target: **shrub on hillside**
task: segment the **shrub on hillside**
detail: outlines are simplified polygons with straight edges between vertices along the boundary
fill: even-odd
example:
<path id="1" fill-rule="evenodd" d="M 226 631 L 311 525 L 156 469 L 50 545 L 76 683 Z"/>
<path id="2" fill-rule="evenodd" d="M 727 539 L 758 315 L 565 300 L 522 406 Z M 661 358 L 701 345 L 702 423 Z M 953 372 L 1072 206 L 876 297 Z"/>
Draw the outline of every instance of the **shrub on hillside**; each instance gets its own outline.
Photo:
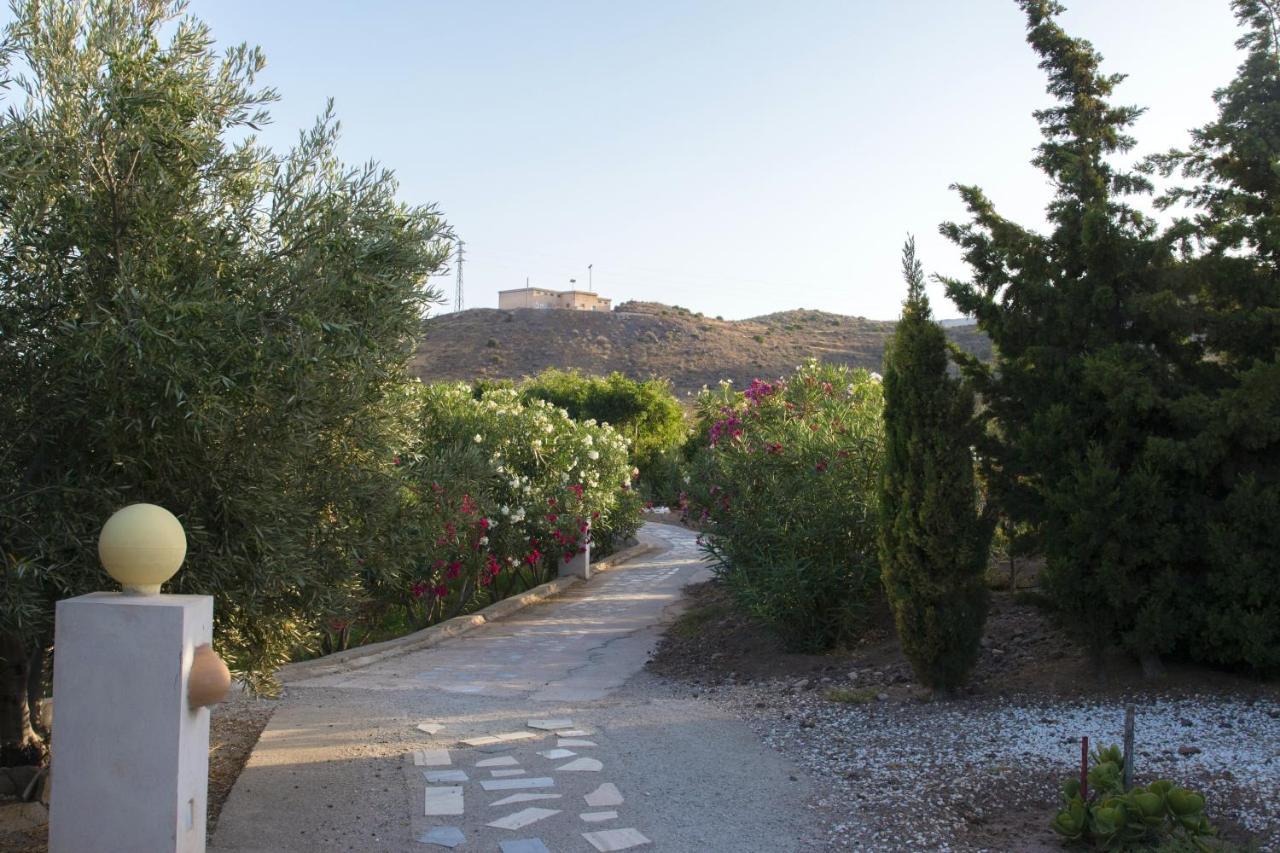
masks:
<path id="1" fill-rule="evenodd" d="M 705 526 L 704 546 L 743 604 L 776 628 L 792 648 L 807 650 L 827 648 L 855 637 L 869 605 L 879 597 L 877 487 L 882 455 L 882 395 L 879 380 L 867 371 L 811 362 L 776 384 L 757 380 L 744 392 L 734 392 L 727 383 L 703 393 L 698 402 L 698 443 L 683 505 L 689 519 Z"/>

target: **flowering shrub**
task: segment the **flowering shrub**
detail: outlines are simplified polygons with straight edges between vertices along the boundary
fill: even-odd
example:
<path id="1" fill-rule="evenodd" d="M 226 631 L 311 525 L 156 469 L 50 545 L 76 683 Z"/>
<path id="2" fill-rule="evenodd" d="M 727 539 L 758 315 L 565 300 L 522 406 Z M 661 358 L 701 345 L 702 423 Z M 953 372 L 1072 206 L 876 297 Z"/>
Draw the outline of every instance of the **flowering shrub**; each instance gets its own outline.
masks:
<path id="1" fill-rule="evenodd" d="M 563 371 L 552 369 L 527 380 L 518 387 L 524 400 L 541 399 L 563 408 L 577 421 L 592 418 L 611 425 L 630 440 L 631 462 L 639 471 L 639 488 L 646 498 L 665 502 L 675 498 L 682 469 L 682 450 L 688 437 L 688 429 L 683 411 L 672 390 L 670 382 L 664 379 L 634 380 L 616 371 L 605 376 L 584 375 L 575 370 Z"/>
<path id="2" fill-rule="evenodd" d="M 698 401 L 698 439 L 703 445 L 694 458 L 682 505 L 686 518 L 704 527 L 703 543 L 721 573 L 748 608 L 776 627 L 793 648 L 808 650 L 826 648 L 852 638 L 868 605 L 879 596 L 877 549 L 877 486 L 882 454 L 882 395 L 878 378 L 866 371 L 810 362 L 785 379 L 773 383 L 756 380 L 742 393 L 727 384 L 703 392 Z"/>
<path id="3" fill-rule="evenodd" d="M 639 501 L 632 497 L 632 473 L 625 440 L 613 429 L 590 420 L 576 422 L 563 410 L 539 400 L 523 402 L 514 390 L 498 388 L 482 392 L 477 400 L 470 387 L 460 384 L 421 385 L 416 391 L 417 431 L 396 461 L 403 478 L 406 502 L 400 523 L 410 526 L 418 545 L 412 563 L 381 589 L 380 598 L 413 613 L 412 623 L 423 625 L 479 607 L 543 582 L 561 562 L 570 560 L 591 544 L 629 537 L 639 528 Z"/>

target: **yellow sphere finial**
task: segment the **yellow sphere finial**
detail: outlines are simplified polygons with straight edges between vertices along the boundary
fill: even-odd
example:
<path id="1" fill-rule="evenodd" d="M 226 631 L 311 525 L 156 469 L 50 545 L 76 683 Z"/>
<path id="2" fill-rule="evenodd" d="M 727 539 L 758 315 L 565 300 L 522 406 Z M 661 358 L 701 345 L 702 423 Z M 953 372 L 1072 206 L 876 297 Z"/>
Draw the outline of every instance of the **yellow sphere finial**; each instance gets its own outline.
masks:
<path id="1" fill-rule="evenodd" d="M 181 524 L 167 509 L 151 504 L 139 503 L 127 506 L 113 514 L 103 527 L 99 539 L 99 557 L 108 574 L 120 583 L 126 593 L 142 595 L 159 593 L 161 585 L 175 574 L 181 565 L 186 554 L 186 536 Z"/>

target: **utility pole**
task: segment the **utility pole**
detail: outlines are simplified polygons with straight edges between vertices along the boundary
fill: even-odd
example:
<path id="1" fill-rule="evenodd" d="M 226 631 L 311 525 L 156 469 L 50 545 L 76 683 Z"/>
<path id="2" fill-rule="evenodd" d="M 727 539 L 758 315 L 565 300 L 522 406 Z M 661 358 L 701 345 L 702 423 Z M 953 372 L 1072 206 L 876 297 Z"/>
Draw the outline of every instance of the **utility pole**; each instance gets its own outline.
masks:
<path id="1" fill-rule="evenodd" d="M 589 278 L 589 290 L 594 292 L 593 281 L 593 264 L 588 264 Z"/>
<path id="2" fill-rule="evenodd" d="M 465 241 L 459 240 L 457 246 L 457 259 L 455 301 L 455 312 L 459 312 L 463 310 L 464 301 L 463 296 L 463 267 L 464 251 Z"/>

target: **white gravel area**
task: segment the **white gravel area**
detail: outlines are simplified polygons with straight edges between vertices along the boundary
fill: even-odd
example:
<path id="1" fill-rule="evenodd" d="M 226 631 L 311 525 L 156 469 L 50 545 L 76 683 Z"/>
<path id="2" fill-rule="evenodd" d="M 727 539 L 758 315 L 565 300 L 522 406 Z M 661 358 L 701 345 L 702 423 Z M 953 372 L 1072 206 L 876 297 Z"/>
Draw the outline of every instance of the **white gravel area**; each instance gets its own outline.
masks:
<path id="1" fill-rule="evenodd" d="M 1163 777 L 1205 793 L 1210 821 L 1228 825 L 1238 838 L 1245 831 L 1260 851 L 1280 851 L 1280 705 L 1269 699 L 1206 696 L 1154 697 L 1092 701 L 1003 698 L 961 699 L 947 704 L 877 699 L 865 704 L 839 704 L 824 698 L 822 690 L 807 690 L 785 682 L 696 688 L 704 699 L 727 705 L 747 721 L 767 743 L 802 765 L 821 783 L 820 807 L 829 816 L 826 843 L 829 850 L 897 851 L 1056 850 L 1061 846 L 1047 827 L 1057 803 L 1058 783 L 1079 766 L 1079 737 L 1088 735 L 1091 745 L 1121 743 L 1125 704 L 1136 706 L 1136 779 L 1140 784 Z"/>

